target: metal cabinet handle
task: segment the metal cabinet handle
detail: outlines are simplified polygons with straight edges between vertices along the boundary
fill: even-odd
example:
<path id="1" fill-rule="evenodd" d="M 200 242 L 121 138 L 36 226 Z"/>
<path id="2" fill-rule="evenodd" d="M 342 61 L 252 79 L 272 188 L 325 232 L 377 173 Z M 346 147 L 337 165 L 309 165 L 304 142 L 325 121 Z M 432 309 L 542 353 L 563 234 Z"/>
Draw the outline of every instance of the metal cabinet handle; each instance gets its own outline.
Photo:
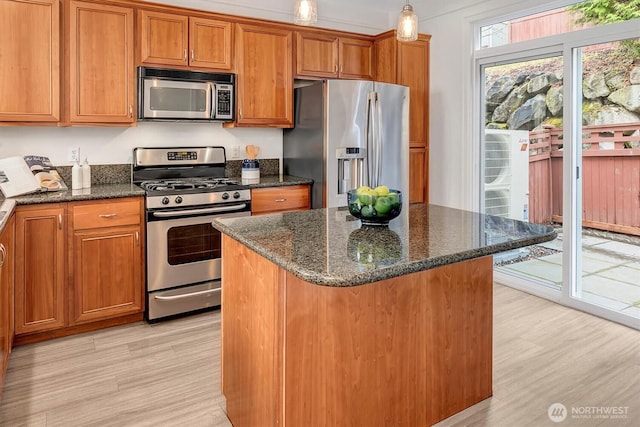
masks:
<path id="1" fill-rule="evenodd" d="M 131 103 L 129 106 L 129 117 L 132 118 L 133 116 L 133 107 Z"/>
<path id="2" fill-rule="evenodd" d="M 341 63 L 340 68 L 340 73 L 343 73 L 343 66 Z"/>
<path id="3" fill-rule="evenodd" d="M 187 49 L 185 47 L 184 51 L 183 56 L 184 59 L 183 59 L 185 63 L 188 61 L 187 53 Z"/>
<path id="4" fill-rule="evenodd" d="M 0 253 L 1 257 L 0 262 L 0 268 L 2 267 L 6 259 L 6 249 L 4 245 L 5 244 L 0 243 Z"/>
<path id="5" fill-rule="evenodd" d="M 334 72 L 337 73 L 338 71 L 338 65 L 336 64 L 334 64 Z"/>
<path id="6" fill-rule="evenodd" d="M 194 61 L 195 59 L 195 53 L 193 48 L 191 51 L 191 61 Z"/>
<path id="7" fill-rule="evenodd" d="M 288 199 L 284 198 L 278 198 L 280 199 L 275 199 L 275 202 L 284 202 Z"/>
<path id="8" fill-rule="evenodd" d="M 99 214 L 99 217 L 104 218 L 112 218 L 117 216 L 117 214 L 115 213 L 112 213 L 108 214 Z"/>
<path id="9" fill-rule="evenodd" d="M 61 231 L 62 229 L 62 214 L 58 214 L 58 227 Z"/>
<path id="10" fill-rule="evenodd" d="M 136 246 L 140 246 L 140 239 L 139 232 L 136 231 L 135 234 L 135 238 Z"/>
<path id="11" fill-rule="evenodd" d="M 155 295 L 153 299 L 160 301 L 172 301 L 204 295 L 216 293 L 220 293 L 222 289 L 219 288 L 215 289 L 211 289 L 200 291 L 198 291 L 186 294 L 177 295 L 169 296 L 165 296 Z"/>

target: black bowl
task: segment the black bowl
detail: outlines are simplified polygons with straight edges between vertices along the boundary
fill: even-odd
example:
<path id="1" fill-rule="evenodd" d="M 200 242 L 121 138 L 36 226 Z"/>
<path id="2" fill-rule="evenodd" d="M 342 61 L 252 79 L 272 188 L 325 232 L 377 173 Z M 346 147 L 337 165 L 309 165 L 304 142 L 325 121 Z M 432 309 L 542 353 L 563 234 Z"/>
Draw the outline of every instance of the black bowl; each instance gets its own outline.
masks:
<path id="1" fill-rule="evenodd" d="M 402 208 L 402 193 L 396 190 L 390 189 L 388 195 L 380 196 L 369 194 L 358 194 L 356 190 L 349 190 L 347 196 L 348 207 L 351 215 L 361 220 L 363 225 L 388 225 L 389 222 L 400 215 Z"/>

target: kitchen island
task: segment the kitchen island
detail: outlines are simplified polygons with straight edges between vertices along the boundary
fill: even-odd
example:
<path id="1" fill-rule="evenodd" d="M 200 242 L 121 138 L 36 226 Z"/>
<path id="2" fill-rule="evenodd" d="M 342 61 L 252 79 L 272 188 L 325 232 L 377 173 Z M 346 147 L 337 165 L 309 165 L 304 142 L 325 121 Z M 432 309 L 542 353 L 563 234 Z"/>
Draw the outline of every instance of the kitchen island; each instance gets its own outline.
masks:
<path id="1" fill-rule="evenodd" d="M 250 426 L 431 425 L 492 395 L 492 320 L 493 254 L 554 239 L 556 233 L 549 227 L 432 205 L 411 204 L 386 228 L 364 227 L 344 209 L 321 209 L 248 218 L 214 220 L 214 226 L 223 233 L 222 312 L 222 391 L 227 399 L 227 415 L 235 427 Z"/>

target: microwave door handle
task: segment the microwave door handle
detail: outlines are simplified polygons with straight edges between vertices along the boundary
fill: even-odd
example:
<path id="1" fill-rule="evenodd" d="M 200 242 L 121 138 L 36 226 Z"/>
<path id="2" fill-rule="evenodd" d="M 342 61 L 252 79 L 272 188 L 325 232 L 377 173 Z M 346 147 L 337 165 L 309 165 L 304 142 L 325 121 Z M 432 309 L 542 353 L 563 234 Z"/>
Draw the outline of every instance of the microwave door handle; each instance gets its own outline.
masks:
<path id="1" fill-rule="evenodd" d="M 210 118 L 215 120 L 216 116 L 216 112 L 218 111 L 218 102 L 217 91 L 215 83 L 211 83 L 211 91 L 210 89 L 211 102 Z"/>

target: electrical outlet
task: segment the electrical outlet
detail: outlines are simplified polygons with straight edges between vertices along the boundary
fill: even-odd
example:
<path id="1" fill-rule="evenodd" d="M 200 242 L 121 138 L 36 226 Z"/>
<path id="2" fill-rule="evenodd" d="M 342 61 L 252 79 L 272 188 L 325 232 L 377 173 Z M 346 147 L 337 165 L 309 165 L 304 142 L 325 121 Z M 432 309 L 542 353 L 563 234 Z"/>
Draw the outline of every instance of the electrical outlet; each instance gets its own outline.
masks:
<path id="1" fill-rule="evenodd" d="M 237 144 L 233 146 L 232 155 L 234 159 L 241 159 L 242 154 L 241 153 L 241 145 Z"/>
<path id="2" fill-rule="evenodd" d="M 68 150 L 68 161 L 71 162 L 80 162 L 80 147 L 69 147 Z"/>

